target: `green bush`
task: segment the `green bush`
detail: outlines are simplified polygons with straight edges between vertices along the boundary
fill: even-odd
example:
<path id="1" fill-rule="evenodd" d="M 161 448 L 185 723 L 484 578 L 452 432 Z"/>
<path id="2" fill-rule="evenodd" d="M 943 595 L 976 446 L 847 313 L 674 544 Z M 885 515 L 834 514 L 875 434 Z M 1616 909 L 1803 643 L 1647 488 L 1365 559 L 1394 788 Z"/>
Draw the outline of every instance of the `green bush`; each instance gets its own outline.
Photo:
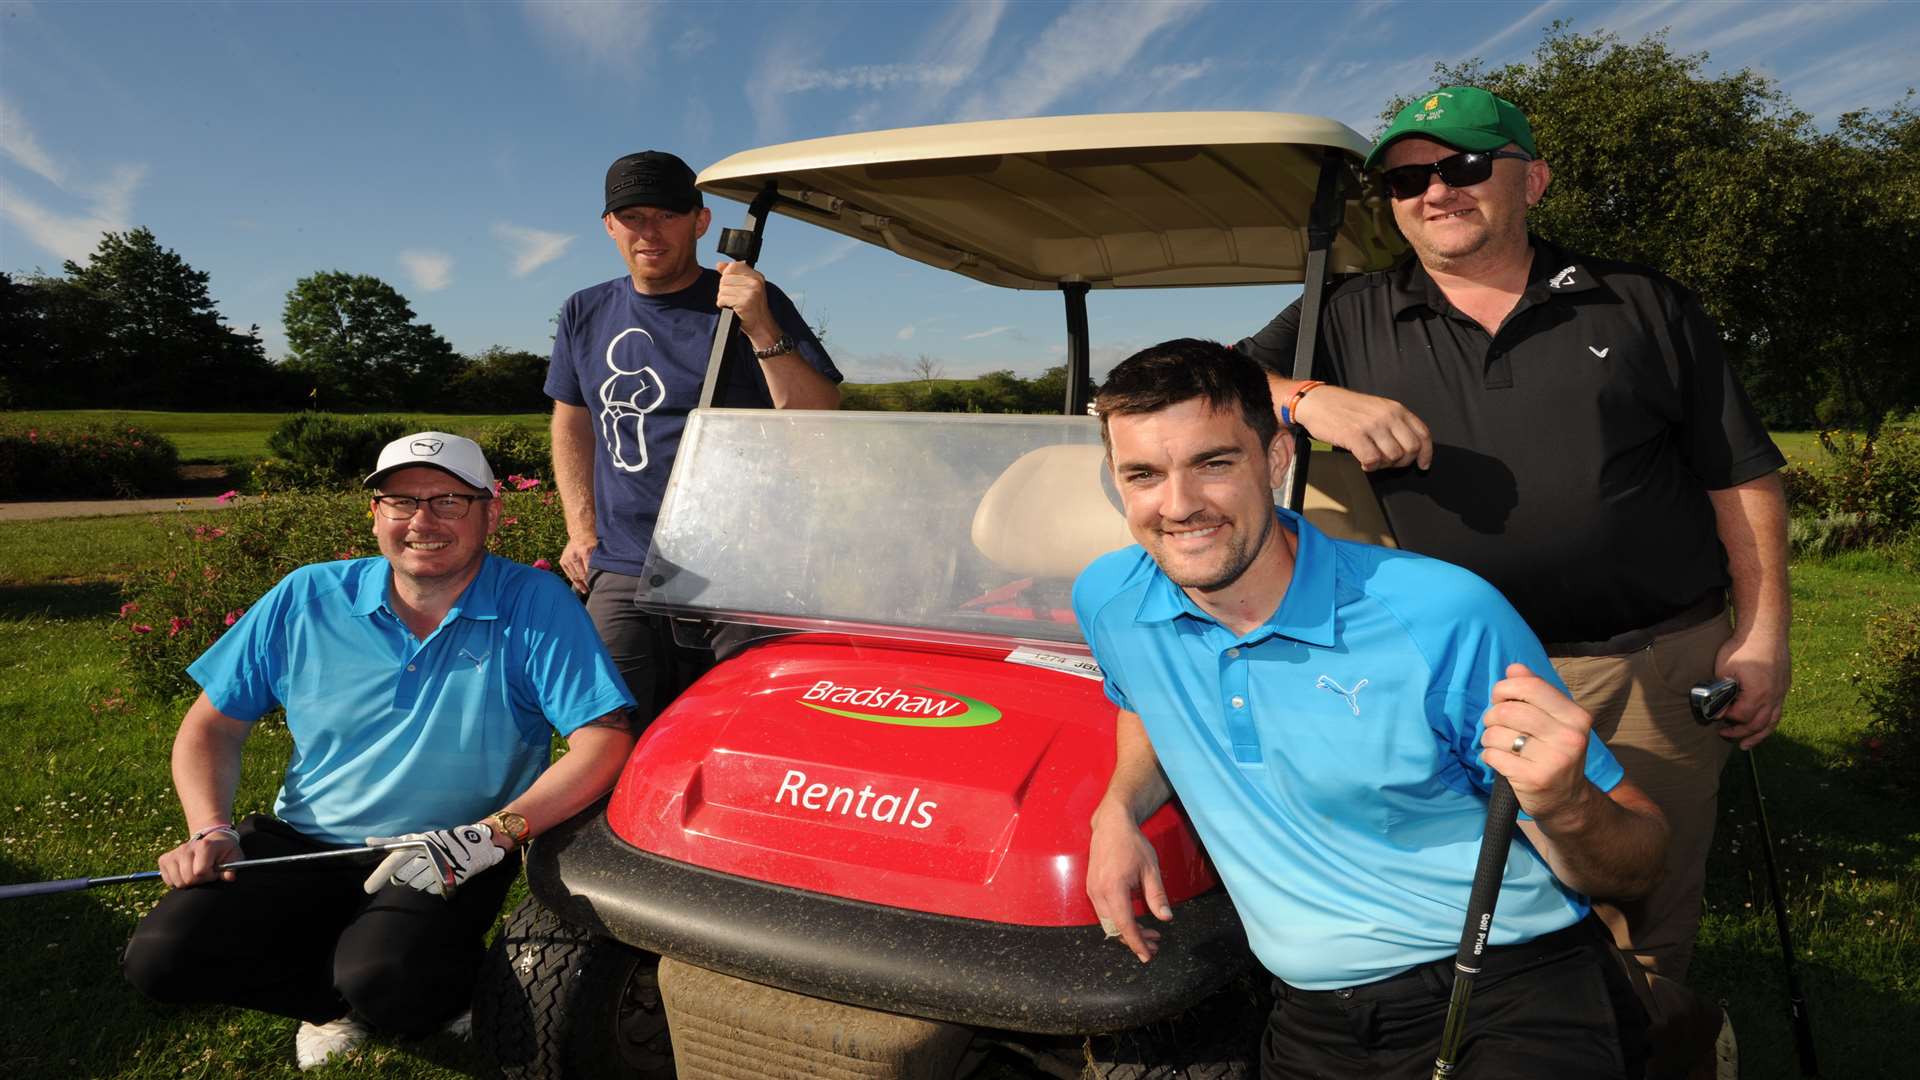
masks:
<path id="1" fill-rule="evenodd" d="M 1867 543 L 1894 542 L 1920 528 L 1920 430 L 1900 425 L 1887 425 L 1871 438 L 1849 432 L 1820 432 L 1823 454 L 1808 466 L 1790 466 L 1780 471 L 1790 510 L 1796 517 L 1790 533 L 1796 553 L 1823 553 Z"/>
<path id="2" fill-rule="evenodd" d="M 549 431 L 504 423 L 467 433 L 480 446 L 496 476 L 504 480 L 510 476 L 549 477 L 552 473 Z"/>
<path id="3" fill-rule="evenodd" d="M 125 497 L 170 493 L 178 482 L 178 449 L 169 439 L 137 426 L 118 422 L 50 425 L 0 421 L 0 499 L 45 498 Z"/>
<path id="4" fill-rule="evenodd" d="M 129 582 L 118 629 L 134 679 L 148 690 L 167 697 L 197 692 L 184 669 L 273 584 L 299 566 L 321 561 L 377 555 L 367 496 L 360 492 L 276 494 L 167 529 L 164 550 Z M 542 481 L 523 489 L 502 492 L 502 522 L 490 550 L 504 557 L 553 570 L 565 543 L 564 519 L 558 500 Z"/>
<path id="5" fill-rule="evenodd" d="M 392 416 L 351 416 L 309 411 L 291 415 L 270 434 L 267 445 L 272 455 L 294 467 L 291 476 L 311 478 L 331 477 L 334 487 L 356 487 L 377 459 L 382 447 L 413 430 L 404 418 Z M 279 490 L 324 486 L 325 481 L 317 484 L 301 482 Z M 256 476 L 255 484 L 265 490 L 276 490 Z"/>
<path id="6" fill-rule="evenodd" d="M 1850 675 L 1870 713 L 1865 744 L 1869 764 L 1909 783 L 1920 766 L 1920 605 L 1884 610 L 1870 617 L 1866 626 L 1866 648 L 1861 665 Z"/>

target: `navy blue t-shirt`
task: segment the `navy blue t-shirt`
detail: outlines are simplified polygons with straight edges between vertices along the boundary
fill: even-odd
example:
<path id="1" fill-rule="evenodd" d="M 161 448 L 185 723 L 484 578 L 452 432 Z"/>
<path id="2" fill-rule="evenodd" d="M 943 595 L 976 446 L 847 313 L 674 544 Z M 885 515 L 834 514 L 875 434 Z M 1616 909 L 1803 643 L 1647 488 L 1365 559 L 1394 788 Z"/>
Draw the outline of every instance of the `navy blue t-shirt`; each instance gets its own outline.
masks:
<path id="1" fill-rule="evenodd" d="M 693 286 L 669 295 L 642 295 L 625 275 L 573 294 L 562 308 L 544 391 L 553 400 L 589 409 L 601 451 L 595 455 L 594 492 L 598 545 L 590 560 L 593 567 L 630 575 L 640 575 L 686 418 L 698 402 L 717 321 L 718 271 L 706 268 Z M 764 375 L 744 335 L 734 335 L 730 383 L 721 389 L 716 403 L 732 407 L 772 407 Z M 787 295 L 769 282 L 767 289 L 770 311 L 782 330 L 796 340 L 800 357 L 836 384 L 842 377 Z"/>

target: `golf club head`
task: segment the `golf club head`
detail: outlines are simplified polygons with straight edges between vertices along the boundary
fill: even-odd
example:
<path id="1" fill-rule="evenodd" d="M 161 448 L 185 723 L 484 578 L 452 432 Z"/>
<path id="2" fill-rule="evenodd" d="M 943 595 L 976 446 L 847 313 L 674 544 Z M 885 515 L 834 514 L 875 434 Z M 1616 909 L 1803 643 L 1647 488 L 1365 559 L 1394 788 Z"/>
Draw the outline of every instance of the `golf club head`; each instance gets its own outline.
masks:
<path id="1" fill-rule="evenodd" d="M 1721 722 L 1726 711 L 1737 697 L 1740 691 L 1740 684 L 1736 679 L 1729 677 L 1703 681 L 1693 686 L 1689 693 L 1689 701 L 1696 721 L 1703 725 Z"/>
<path id="2" fill-rule="evenodd" d="M 442 851 L 437 846 L 426 840 L 412 842 L 421 849 L 432 866 L 440 886 L 443 899 L 451 899 L 455 891 L 457 879 L 453 866 Z"/>

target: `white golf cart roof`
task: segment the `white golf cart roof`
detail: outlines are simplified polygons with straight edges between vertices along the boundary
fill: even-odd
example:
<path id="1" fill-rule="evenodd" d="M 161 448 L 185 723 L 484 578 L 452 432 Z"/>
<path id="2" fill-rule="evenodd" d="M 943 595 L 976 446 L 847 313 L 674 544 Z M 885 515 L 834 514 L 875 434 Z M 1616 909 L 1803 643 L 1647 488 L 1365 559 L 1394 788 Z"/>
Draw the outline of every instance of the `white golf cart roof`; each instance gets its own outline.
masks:
<path id="1" fill-rule="evenodd" d="M 1337 121 L 1297 114 L 1253 112 L 1115 114 L 999 120 L 880 131 L 792 142 L 736 153 L 702 171 L 697 184 L 707 193 L 748 203 L 773 182 L 782 197 L 773 209 L 941 269 L 1003 287 L 1053 290 L 1068 282 L 1106 288 L 1296 283 L 1306 275 L 1308 217 L 1323 159 L 1331 152 L 1350 162 L 1344 218 L 1330 253 L 1330 271 L 1344 273 L 1384 268 L 1405 248 L 1381 199 L 1367 194 L 1359 178 L 1367 140 Z"/>

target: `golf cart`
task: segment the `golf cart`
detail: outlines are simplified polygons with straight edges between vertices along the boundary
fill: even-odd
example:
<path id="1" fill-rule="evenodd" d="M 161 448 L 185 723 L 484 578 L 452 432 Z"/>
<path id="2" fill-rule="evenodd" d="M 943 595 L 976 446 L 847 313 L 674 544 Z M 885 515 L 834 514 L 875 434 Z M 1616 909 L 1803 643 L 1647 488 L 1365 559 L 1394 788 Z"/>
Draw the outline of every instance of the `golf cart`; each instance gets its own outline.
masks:
<path id="1" fill-rule="evenodd" d="M 474 1035 L 508 1077 L 952 1077 L 992 1053 L 1017 1055 L 1026 1074 L 1121 1076 L 1242 1076 L 1254 1029 L 1242 1008 L 1207 1003 L 1253 967 L 1237 916 L 1177 803 L 1146 821 L 1175 911 L 1151 965 L 1104 937 L 1083 890 L 1089 819 L 1114 762 L 1113 711 L 1069 609 L 1071 581 L 1097 555 L 1130 543 L 1088 405 L 1088 289 L 1305 282 L 1302 356 L 1310 355 L 1322 289 L 1331 274 L 1383 268 L 1400 250 L 1387 210 L 1360 181 L 1366 142 L 1338 122 L 1280 113 L 1095 115 L 970 123 L 809 140 L 734 155 L 700 174 L 702 190 L 750 203 L 747 227 L 722 238 L 722 251 L 752 259 L 771 213 L 786 214 L 990 285 L 1061 291 L 1067 304 L 1068 384 L 1058 417 L 711 409 L 731 317 L 723 312 L 702 406 L 689 417 L 660 514 L 638 602 L 714 648 L 718 662 L 651 724 L 607 801 L 535 841 L 526 860 L 531 894 L 498 937 L 476 1003 Z M 1382 541 L 1387 526 L 1350 457 L 1301 454 L 1286 498 L 1331 534 Z"/>

